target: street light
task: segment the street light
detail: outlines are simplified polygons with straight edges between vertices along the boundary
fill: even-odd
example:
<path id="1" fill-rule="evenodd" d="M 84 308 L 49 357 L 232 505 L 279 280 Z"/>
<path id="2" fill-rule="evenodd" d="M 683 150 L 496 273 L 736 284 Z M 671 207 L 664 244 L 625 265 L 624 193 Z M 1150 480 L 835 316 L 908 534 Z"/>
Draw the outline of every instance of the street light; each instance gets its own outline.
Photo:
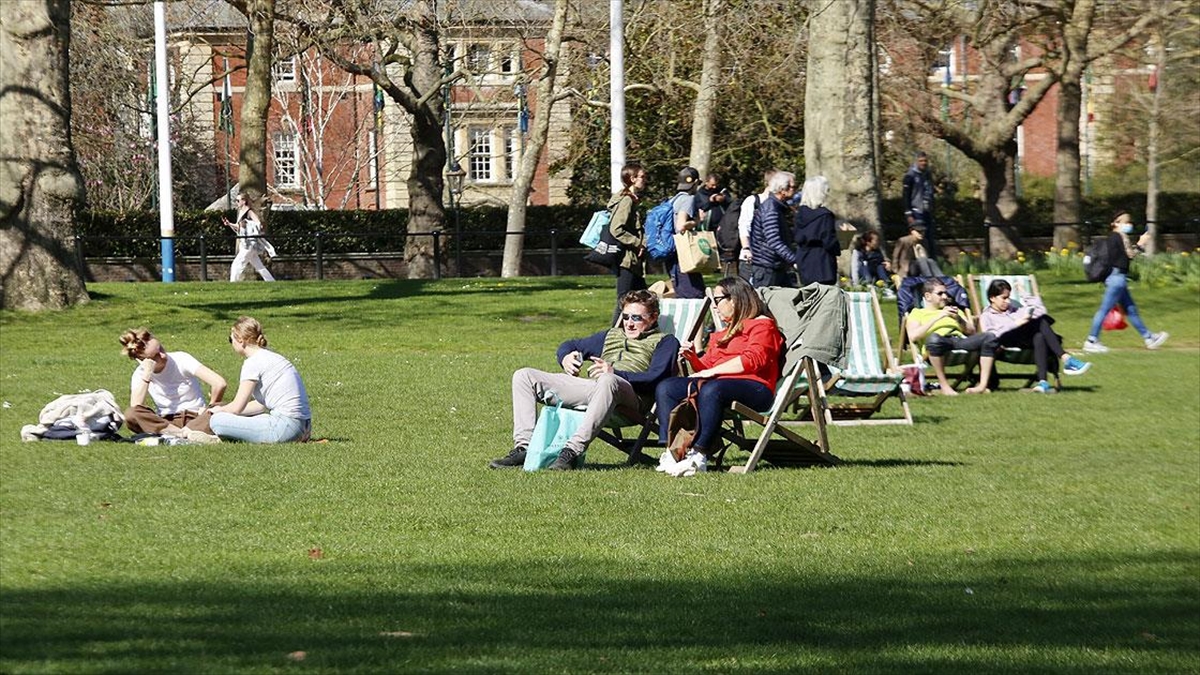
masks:
<path id="1" fill-rule="evenodd" d="M 458 162 L 454 160 L 446 174 L 449 186 L 451 202 L 455 217 L 455 249 L 457 276 L 463 277 L 461 232 L 461 222 L 459 210 L 466 173 Z"/>

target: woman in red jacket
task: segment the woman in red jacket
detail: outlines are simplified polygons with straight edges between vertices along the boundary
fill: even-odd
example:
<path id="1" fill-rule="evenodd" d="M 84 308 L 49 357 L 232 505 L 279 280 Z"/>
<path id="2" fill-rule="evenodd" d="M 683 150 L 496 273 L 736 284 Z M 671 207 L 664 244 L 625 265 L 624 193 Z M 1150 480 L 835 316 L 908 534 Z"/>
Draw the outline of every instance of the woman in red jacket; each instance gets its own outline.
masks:
<path id="1" fill-rule="evenodd" d="M 728 277 L 718 282 L 713 292 L 714 307 L 727 329 L 712 333 L 707 350 L 698 355 L 692 343 L 683 342 L 679 356 L 685 359 L 693 372 L 689 377 L 673 377 L 662 381 L 655 391 L 660 427 L 660 438 L 667 439 L 670 412 L 698 386 L 697 405 L 699 422 L 697 432 L 683 460 L 676 462 L 668 450 L 660 460 L 659 470 L 679 477 L 705 471 L 708 454 L 715 451 L 723 416 L 730 403 L 736 401 L 756 410 L 768 410 L 773 403 L 775 387 L 780 374 L 783 339 L 774 319 L 752 286 L 741 277 Z"/>

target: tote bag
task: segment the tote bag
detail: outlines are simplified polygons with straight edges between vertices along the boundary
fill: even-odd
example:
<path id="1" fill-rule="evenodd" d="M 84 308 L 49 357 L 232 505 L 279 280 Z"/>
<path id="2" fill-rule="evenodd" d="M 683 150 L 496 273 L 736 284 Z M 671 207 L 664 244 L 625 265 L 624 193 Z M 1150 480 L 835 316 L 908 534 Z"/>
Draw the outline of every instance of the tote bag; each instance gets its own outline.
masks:
<path id="1" fill-rule="evenodd" d="M 558 402 L 555 406 L 546 405 L 542 409 L 529 442 L 524 467 L 524 471 L 535 471 L 549 467 L 557 458 L 569 439 L 583 424 L 584 412 L 562 408 L 561 399 L 552 394 Z M 582 467 L 585 455 L 581 454 L 576 461 L 576 468 Z"/>
<path id="2" fill-rule="evenodd" d="M 678 256 L 680 271 L 684 273 L 707 273 L 716 271 L 721 267 L 715 233 L 707 231 L 689 231 L 674 235 L 675 245 Z"/>
<path id="3" fill-rule="evenodd" d="M 612 213 L 608 210 L 599 210 L 593 214 L 580 239 L 580 243 L 589 248 L 594 249 L 600 243 L 602 231 L 608 228 L 611 221 Z"/>

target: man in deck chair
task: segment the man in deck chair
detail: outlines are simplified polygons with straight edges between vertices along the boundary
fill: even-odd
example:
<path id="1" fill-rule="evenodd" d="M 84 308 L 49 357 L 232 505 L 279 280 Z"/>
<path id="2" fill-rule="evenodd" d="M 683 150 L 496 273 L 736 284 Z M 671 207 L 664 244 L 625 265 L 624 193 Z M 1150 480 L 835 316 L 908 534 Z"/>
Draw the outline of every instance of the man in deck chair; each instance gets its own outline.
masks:
<path id="1" fill-rule="evenodd" d="M 993 332 L 975 332 L 974 323 L 955 305 L 949 302 L 950 296 L 944 283 L 934 277 L 925 282 L 921 290 L 924 300 L 924 306 L 911 311 L 906 326 L 909 338 L 915 343 L 923 341 L 939 382 L 941 393 L 945 395 L 958 395 L 945 374 L 944 356 L 952 350 L 980 351 L 980 379 L 977 385 L 967 389 L 968 393 L 987 393 L 987 385 L 994 362 L 994 356 L 998 341 Z"/>
<path id="2" fill-rule="evenodd" d="M 676 337 L 658 330 L 659 303 L 656 295 L 646 290 L 634 290 L 621 297 L 620 325 L 584 338 L 565 341 L 558 349 L 557 358 L 564 372 L 553 373 L 531 368 L 522 368 L 515 372 L 512 379 L 513 429 L 514 446 L 507 456 L 491 461 L 490 468 L 523 467 L 527 448 L 537 419 L 536 403 L 553 404 L 560 400 L 567 406 L 586 409 L 584 422 L 566 444 L 549 470 L 570 470 L 617 407 L 640 408 L 639 394 L 652 396 L 659 381 L 674 374 L 680 344 Z M 586 377 L 581 377 L 581 367 L 586 360 L 590 362 Z"/>

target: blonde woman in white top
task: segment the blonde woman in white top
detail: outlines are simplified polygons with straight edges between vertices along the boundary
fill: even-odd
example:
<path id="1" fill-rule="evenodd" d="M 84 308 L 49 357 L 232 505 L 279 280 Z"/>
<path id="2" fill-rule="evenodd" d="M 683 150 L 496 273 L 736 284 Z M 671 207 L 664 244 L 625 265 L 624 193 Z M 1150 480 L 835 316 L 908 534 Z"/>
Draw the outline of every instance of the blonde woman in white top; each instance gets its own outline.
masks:
<path id="1" fill-rule="evenodd" d="M 311 429 L 311 412 L 305 386 L 297 370 L 291 362 L 281 355 L 267 349 L 267 340 L 258 321 L 248 316 L 241 316 L 231 328 L 229 340 L 234 351 L 245 359 L 241 371 L 237 392 L 230 403 L 212 408 L 211 429 L 223 439 L 238 440 L 256 443 L 278 443 L 308 440 Z"/>
<path id="2" fill-rule="evenodd" d="M 237 211 L 236 222 L 231 222 L 223 216 L 222 221 L 237 234 L 237 253 L 231 265 L 230 282 L 236 282 L 242 280 L 245 268 L 249 263 L 265 281 L 275 281 L 274 277 L 262 262 L 260 254 L 264 252 L 273 258 L 276 254 L 274 248 L 263 236 L 262 223 L 256 212 L 250 207 L 245 194 L 238 194 L 237 199 Z"/>

